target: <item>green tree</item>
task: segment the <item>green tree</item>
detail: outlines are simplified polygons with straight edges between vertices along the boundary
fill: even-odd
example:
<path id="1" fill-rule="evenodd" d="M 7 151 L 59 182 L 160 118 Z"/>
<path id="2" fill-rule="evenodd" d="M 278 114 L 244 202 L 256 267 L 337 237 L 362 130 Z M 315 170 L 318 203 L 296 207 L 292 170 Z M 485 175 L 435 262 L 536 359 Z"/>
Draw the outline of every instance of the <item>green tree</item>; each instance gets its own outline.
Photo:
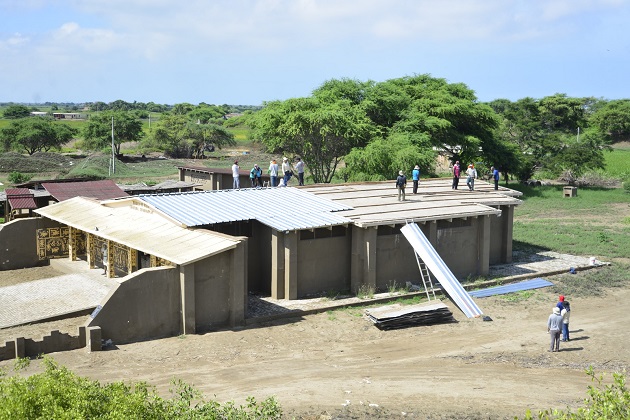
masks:
<path id="1" fill-rule="evenodd" d="M 22 150 L 30 155 L 42 151 L 48 151 L 52 149 L 57 149 L 70 140 L 77 134 L 77 130 L 65 124 L 56 122 L 49 118 L 45 117 L 30 117 L 13 121 L 10 126 L 3 129 L 0 133 L 1 137 L 6 149 L 12 148 Z"/>
<path id="2" fill-rule="evenodd" d="M 164 114 L 157 123 L 150 139 L 149 145 L 162 149 L 169 155 L 173 157 L 202 157 L 203 151 L 208 149 L 210 145 L 220 148 L 228 145 L 232 146 L 236 144 L 233 134 L 222 127 L 214 124 L 198 124 L 191 122 L 189 118 L 184 115 Z"/>
<path id="3" fill-rule="evenodd" d="M 113 119 L 114 142 L 115 154 L 120 156 L 120 147 L 122 143 L 141 140 L 144 134 L 142 128 L 142 123 L 131 112 L 117 111 L 108 111 L 92 115 L 84 128 L 83 133 L 86 147 L 93 150 L 106 148 L 112 143 L 112 121 Z"/>
<path id="4" fill-rule="evenodd" d="M 3 114 L 4 118 L 11 119 L 18 119 L 28 117 L 30 116 L 30 111 L 27 106 L 21 105 L 10 105 L 4 110 Z"/>
<path id="5" fill-rule="evenodd" d="M 269 152 L 298 155 L 306 162 L 315 182 L 330 182 L 340 161 L 353 147 L 364 146 L 376 133 L 376 128 L 360 107 L 345 99 L 334 102 L 322 102 L 317 97 L 297 98 L 266 103 L 262 110 L 248 116 L 247 122 L 252 128 L 254 137 L 262 142 L 267 148 Z"/>
<path id="6" fill-rule="evenodd" d="M 623 99 L 621 100 L 614 100 L 606 102 L 603 106 L 594 112 L 590 119 L 591 125 L 597 128 L 604 136 L 608 143 L 613 143 L 630 139 L 630 99 Z"/>

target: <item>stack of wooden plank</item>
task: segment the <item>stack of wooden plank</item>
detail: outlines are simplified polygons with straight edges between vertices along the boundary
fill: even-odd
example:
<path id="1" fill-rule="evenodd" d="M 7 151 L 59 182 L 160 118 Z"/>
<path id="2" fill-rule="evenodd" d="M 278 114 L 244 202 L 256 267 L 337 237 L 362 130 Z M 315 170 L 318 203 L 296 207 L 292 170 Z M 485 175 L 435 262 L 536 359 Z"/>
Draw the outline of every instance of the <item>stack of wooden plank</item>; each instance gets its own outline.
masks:
<path id="1" fill-rule="evenodd" d="M 403 305 L 397 304 L 385 306 L 377 308 L 371 308 L 366 310 L 366 315 L 379 329 L 386 330 L 404 328 L 422 325 L 431 325 L 443 323 L 455 322 L 453 315 L 446 305 L 439 301 L 432 301 L 432 302 L 416 305 Z"/>

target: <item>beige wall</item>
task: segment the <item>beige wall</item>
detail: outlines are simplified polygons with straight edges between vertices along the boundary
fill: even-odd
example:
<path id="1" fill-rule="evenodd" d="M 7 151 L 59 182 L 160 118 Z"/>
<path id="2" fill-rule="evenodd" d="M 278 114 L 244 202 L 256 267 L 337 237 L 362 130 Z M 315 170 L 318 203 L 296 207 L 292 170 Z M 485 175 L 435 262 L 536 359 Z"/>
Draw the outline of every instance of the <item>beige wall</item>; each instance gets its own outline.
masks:
<path id="1" fill-rule="evenodd" d="M 345 236 L 302 240 L 298 240 L 298 266 L 297 270 L 298 286 L 298 298 L 322 292 L 346 292 L 350 290 L 350 249 L 351 241 L 350 228 Z"/>
<path id="2" fill-rule="evenodd" d="M 414 284 L 421 284 L 420 273 L 414 253 L 413 249 L 405 237 L 401 234 L 377 236 L 376 273 L 376 286 L 377 290 L 387 290 L 389 286 L 395 282 L 398 287 L 404 286 L 408 280 Z"/>
<path id="3" fill-rule="evenodd" d="M 179 272 L 176 267 L 159 267 L 140 270 L 124 278 L 118 286 L 110 291 L 108 295 L 101 303 L 102 307 L 96 316 L 87 323 L 86 327 L 95 326 L 101 327 L 102 339 L 111 339 L 116 344 L 179 335 L 181 331 Z"/>
<path id="4" fill-rule="evenodd" d="M 198 262 L 194 264 L 195 287 L 195 311 L 196 315 L 195 319 L 197 331 L 205 331 L 220 326 L 228 325 L 230 314 L 230 295 L 231 269 L 229 269 L 231 256 L 231 252 L 224 252 L 209 258 Z"/>
<path id="5" fill-rule="evenodd" d="M 471 227 L 443 228 L 437 230 L 437 243 L 436 250 L 446 264 L 456 277 L 459 278 L 477 274 L 478 256 L 478 219 L 472 219 Z"/>
<path id="6" fill-rule="evenodd" d="M 38 217 L 32 218 L 19 219 L 0 225 L 0 270 L 8 270 L 32 267 L 38 266 L 49 265 L 49 260 L 40 260 L 37 254 L 37 245 L 36 230 L 39 229 L 62 226 L 60 224 L 51 220 Z"/>

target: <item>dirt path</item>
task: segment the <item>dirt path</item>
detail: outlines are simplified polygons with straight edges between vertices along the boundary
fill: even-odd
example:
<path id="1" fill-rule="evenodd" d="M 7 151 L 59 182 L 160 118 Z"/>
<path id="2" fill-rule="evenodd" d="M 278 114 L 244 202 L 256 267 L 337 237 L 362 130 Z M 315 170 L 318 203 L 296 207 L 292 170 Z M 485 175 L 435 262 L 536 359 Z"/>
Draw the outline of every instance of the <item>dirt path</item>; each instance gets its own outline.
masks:
<path id="1" fill-rule="evenodd" d="M 448 301 L 458 323 L 381 332 L 362 316 L 362 309 L 349 309 L 278 322 L 257 328 L 226 331 L 124 345 L 109 351 L 88 354 L 83 350 L 54 354 L 55 359 L 79 374 L 104 381 L 147 381 L 167 396 L 170 380 L 178 378 L 199 388 L 206 397 L 243 403 L 248 395 L 261 399 L 275 394 L 288 417 L 328 414 L 348 418 L 385 418 L 405 416 L 415 418 L 511 418 L 526 411 L 579 405 L 591 380 L 583 372 L 591 364 L 600 372 L 619 371 L 628 367 L 630 352 L 627 335 L 618 333 L 627 329 L 626 307 L 610 303 L 626 301 L 630 296 L 629 289 L 613 290 L 605 297 L 572 300 L 572 341 L 563 345 L 559 353 L 547 353 L 546 320 L 557 297 L 543 288 L 523 303 L 511 303 L 501 297 L 478 299 L 479 305 L 494 321 L 468 320 Z M 33 370 L 37 370 L 39 362 L 35 360 Z M 0 362 L 1 367 L 11 362 Z"/>

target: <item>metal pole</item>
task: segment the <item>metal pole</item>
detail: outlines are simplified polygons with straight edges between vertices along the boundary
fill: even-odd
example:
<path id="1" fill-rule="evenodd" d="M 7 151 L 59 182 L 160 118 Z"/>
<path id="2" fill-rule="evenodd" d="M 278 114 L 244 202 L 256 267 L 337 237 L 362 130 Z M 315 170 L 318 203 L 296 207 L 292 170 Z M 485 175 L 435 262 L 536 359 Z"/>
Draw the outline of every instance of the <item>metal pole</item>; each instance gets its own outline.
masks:
<path id="1" fill-rule="evenodd" d="M 111 145 L 112 149 L 112 157 L 111 174 L 114 174 L 115 172 L 115 152 L 114 133 L 114 118 L 112 115 L 112 133 L 111 131 L 112 143 Z"/>

